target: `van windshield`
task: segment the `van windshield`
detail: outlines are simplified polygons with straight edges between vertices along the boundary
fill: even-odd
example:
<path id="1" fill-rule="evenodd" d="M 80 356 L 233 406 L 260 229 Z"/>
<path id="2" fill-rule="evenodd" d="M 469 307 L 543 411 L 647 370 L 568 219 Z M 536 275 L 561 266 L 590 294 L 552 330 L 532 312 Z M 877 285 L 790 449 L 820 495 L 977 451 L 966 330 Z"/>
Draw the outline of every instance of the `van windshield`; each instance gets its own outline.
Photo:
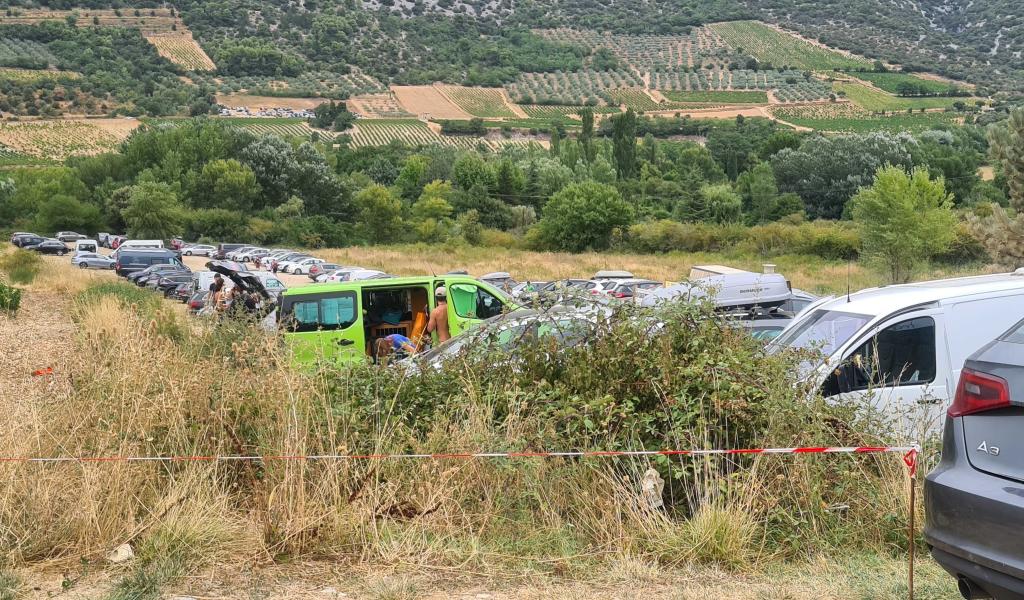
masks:
<path id="1" fill-rule="evenodd" d="M 828 357 L 855 335 L 863 327 L 872 320 L 873 316 L 830 310 L 820 309 L 812 312 L 774 341 L 773 348 L 783 348 L 818 351 Z"/>

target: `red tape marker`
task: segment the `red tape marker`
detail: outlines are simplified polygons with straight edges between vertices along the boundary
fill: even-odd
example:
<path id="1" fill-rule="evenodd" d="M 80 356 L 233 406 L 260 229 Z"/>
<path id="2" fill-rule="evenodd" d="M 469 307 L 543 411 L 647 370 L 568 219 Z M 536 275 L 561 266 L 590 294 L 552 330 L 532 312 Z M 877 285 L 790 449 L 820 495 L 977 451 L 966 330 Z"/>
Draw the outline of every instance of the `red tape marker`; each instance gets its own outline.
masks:
<path id="1" fill-rule="evenodd" d="M 230 455 L 158 456 L 6 457 L 0 456 L 0 463 L 73 463 L 134 462 L 240 462 L 323 461 L 384 460 L 408 460 L 412 459 L 435 460 L 544 458 L 596 458 L 619 457 L 744 455 L 779 454 L 843 454 L 900 453 L 912 477 L 916 474 L 918 446 L 897 447 L 863 446 L 859 447 L 802 447 L 784 448 L 631 450 L 617 451 L 596 450 L 592 451 L 546 451 L 402 454 L 386 454 L 290 455 Z"/>

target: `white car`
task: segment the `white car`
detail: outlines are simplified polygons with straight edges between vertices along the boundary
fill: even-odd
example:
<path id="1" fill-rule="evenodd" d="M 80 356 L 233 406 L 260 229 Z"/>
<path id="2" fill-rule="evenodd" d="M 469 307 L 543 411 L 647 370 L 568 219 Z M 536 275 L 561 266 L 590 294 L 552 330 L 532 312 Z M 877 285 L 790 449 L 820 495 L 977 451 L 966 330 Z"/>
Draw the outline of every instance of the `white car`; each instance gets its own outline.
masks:
<path id="1" fill-rule="evenodd" d="M 326 262 L 322 259 L 316 258 L 309 258 L 296 262 L 289 272 L 293 274 L 308 274 L 309 270 L 312 265 Z"/>
<path id="2" fill-rule="evenodd" d="M 252 250 L 254 250 L 258 247 L 252 246 L 243 246 L 227 253 L 225 256 L 226 260 L 228 260 L 236 262 L 240 262 L 241 255 Z"/>
<path id="3" fill-rule="evenodd" d="M 196 245 L 192 245 L 187 247 L 182 250 L 182 254 L 186 256 L 202 256 L 211 257 L 216 251 L 216 247 L 209 245 L 198 244 Z"/>
<path id="4" fill-rule="evenodd" d="M 301 255 L 299 256 L 290 258 L 289 260 L 279 261 L 278 264 L 278 271 L 286 273 L 290 273 L 298 264 L 313 257 L 306 255 Z"/>
<path id="5" fill-rule="evenodd" d="M 355 269 L 351 270 L 343 269 L 336 272 L 326 279 L 326 282 L 335 283 L 389 278 L 393 276 L 379 270 L 363 269 Z"/>

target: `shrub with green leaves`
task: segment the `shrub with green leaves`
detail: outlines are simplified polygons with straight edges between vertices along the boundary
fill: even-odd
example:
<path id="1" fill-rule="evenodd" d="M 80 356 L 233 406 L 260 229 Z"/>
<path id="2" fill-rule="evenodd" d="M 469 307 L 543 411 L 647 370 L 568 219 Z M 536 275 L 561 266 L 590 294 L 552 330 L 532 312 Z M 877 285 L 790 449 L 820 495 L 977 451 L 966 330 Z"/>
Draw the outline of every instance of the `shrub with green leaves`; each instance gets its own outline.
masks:
<path id="1" fill-rule="evenodd" d="M 17 250 L 12 253 L 0 257 L 0 270 L 7 272 L 11 282 L 25 284 L 31 283 L 42 268 L 43 261 L 39 255 L 33 252 L 25 250 Z"/>
<path id="2" fill-rule="evenodd" d="M 22 294 L 21 290 L 8 284 L 4 281 L 0 279 L 0 310 L 8 313 L 12 315 L 17 312 L 20 305 Z"/>

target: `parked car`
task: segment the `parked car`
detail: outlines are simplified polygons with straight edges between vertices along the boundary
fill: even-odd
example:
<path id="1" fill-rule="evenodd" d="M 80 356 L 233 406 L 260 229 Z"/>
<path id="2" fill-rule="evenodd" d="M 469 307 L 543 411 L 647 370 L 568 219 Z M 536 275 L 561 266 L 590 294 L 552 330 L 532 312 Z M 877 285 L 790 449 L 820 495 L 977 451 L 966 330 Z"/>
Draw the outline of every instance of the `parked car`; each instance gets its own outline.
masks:
<path id="1" fill-rule="evenodd" d="M 823 395 L 861 403 L 903 419 L 904 434 L 915 440 L 939 432 L 942 415 L 951 402 L 965 359 L 1020 319 L 1024 297 L 1024 269 L 1017 272 L 905 284 L 865 290 L 833 299 L 823 299 L 805 309 L 769 347 L 769 353 L 789 349 L 813 351 L 816 358 L 802 363 L 803 374 L 819 386 Z"/>
<path id="2" fill-rule="evenodd" d="M 200 290 L 193 292 L 186 302 L 186 305 L 189 313 L 193 314 L 197 313 L 203 309 L 210 292 L 207 290 Z"/>
<path id="3" fill-rule="evenodd" d="M 165 249 L 152 249 L 120 248 L 117 252 L 115 270 L 119 276 L 127 276 L 132 273 L 141 271 L 153 265 L 177 265 L 184 269 L 184 265 L 173 251 Z"/>
<path id="4" fill-rule="evenodd" d="M 73 250 L 76 255 L 81 252 L 96 253 L 99 251 L 100 245 L 96 240 L 86 239 L 83 239 L 73 242 Z"/>
<path id="5" fill-rule="evenodd" d="M 82 269 L 113 269 L 115 265 L 116 261 L 109 257 L 93 252 L 79 252 L 74 255 L 71 260 L 72 265 L 75 265 Z"/>
<path id="6" fill-rule="evenodd" d="M 311 257 L 309 255 L 301 252 L 290 252 L 276 256 L 267 267 L 268 270 L 277 271 L 281 270 L 284 263 L 294 260 Z"/>
<path id="7" fill-rule="evenodd" d="M 168 275 L 187 273 L 174 265 L 160 265 L 159 267 L 146 274 L 137 277 L 134 281 L 139 287 L 147 287 L 151 289 L 155 289 L 159 280 Z"/>
<path id="8" fill-rule="evenodd" d="M 480 280 L 490 284 L 508 293 L 518 284 L 508 272 L 492 272 L 479 277 Z"/>
<path id="9" fill-rule="evenodd" d="M 182 249 L 182 254 L 186 256 L 201 256 L 212 257 L 217 249 L 213 245 L 197 244 L 196 245 L 192 245 Z"/>
<path id="10" fill-rule="evenodd" d="M 18 247 L 23 248 L 36 245 L 46 241 L 46 238 L 33 234 L 23 234 L 17 236 L 13 239 L 12 244 Z"/>
<path id="11" fill-rule="evenodd" d="M 50 254 L 62 256 L 68 253 L 69 249 L 61 241 L 55 240 L 45 240 L 37 244 L 23 246 L 24 249 L 31 250 L 43 254 Z"/>
<path id="12" fill-rule="evenodd" d="M 10 239 L 10 243 L 17 246 L 17 239 L 24 236 L 41 237 L 36 234 L 29 232 L 12 232 Z"/>
<path id="13" fill-rule="evenodd" d="M 379 279 L 391 277 L 391 276 L 381 271 L 361 268 L 353 269 L 339 269 L 326 278 L 325 282 L 332 283 L 337 283 L 353 281 L 359 281 L 371 279 Z"/>
<path id="14" fill-rule="evenodd" d="M 88 236 L 83 235 L 75 232 L 69 231 L 59 231 L 54 238 L 62 242 L 72 242 L 84 239 L 88 239 Z"/>
<path id="15" fill-rule="evenodd" d="M 509 360 L 509 354 L 521 345 L 535 342 L 542 339 L 550 343 L 546 347 L 557 350 L 573 347 L 586 342 L 598 333 L 598 323 L 603 310 L 583 310 L 567 307 L 556 307 L 543 311 L 528 309 L 519 310 L 493 317 L 468 332 L 453 338 L 436 347 L 411 357 L 408 362 L 417 370 L 423 368 L 440 370 L 445 364 L 459 357 L 482 358 L 489 362 Z"/>
<path id="16" fill-rule="evenodd" d="M 190 279 L 188 282 L 178 284 L 165 292 L 165 297 L 169 299 L 178 301 L 183 303 L 187 302 L 192 295 L 192 283 Z"/>
<path id="17" fill-rule="evenodd" d="M 308 258 L 293 263 L 290 272 L 296 275 L 307 274 L 311 266 L 325 262 L 323 259 L 315 258 Z"/>
<path id="18" fill-rule="evenodd" d="M 105 247 L 109 248 L 109 240 L 112 234 L 105 232 L 98 232 L 96 238 L 97 242 L 102 246 L 100 247 Z"/>
<path id="19" fill-rule="evenodd" d="M 228 244 L 222 243 L 217 246 L 217 249 L 213 256 L 214 259 L 221 260 L 226 260 L 227 254 L 245 246 L 245 244 L 233 244 L 235 243 Z"/>
<path id="20" fill-rule="evenodd" d="M 269 254 L 269 250 L 262 248 L 256 248 L 237 253 L 237 260 L 244 263 L 253 263 L 257 264 L 262 257 Z"/>
<path id="21" fill-rule="evenodd" d="M 245 245 L 226 253 L 226 259 L 230 261 L 241 262 L 241 256 L 249 252 L 258 248 L 258 247 L 250 245 Z"/>
<path id="22" fill-rule="evenodd" d="M 924 536 L 936 561 L 957 580 L 958 589 L 964 598 L 1024 599 L 1024 512 L 1024 410 L 1024 320 L 967 358 L 963 365 L 953 401 L 946 414 L 941 459 L 937 467 L 925 478 L 924 491 L 926 521 Z"/>
<path id="23" fill-rule="evenodd" d="M 175 272 L 163 273 L 156 277 L 151 277 L 146 286 L 153 287 L 166 296 L 170 290 L 172 290 L 181 284 L 191 283 L 192 279 L 192 273 L 187 271 L 173 271 Z"/>
<path id="24" fill-rule="evenodd" d="M 621 299 L 631 299 L 635 297 L 637 290 L 649 290 L 661 287 L 661 283 L 653 280 L 639 279 L 629 279 L 609 280 L 603 284 L 601 292 L 612 298 Z"/>
<path id="25" fill-rule="evenodd" d="M 144 280 L 155 274 L 172 272 L 177 271 L 184 270 L 185 266 L 175 263 L 167 262 L 165 263 L 158 263 L 151 265 L 127 275 L 126 278 L 129 281 L 140 285 L 144 285 Z"/>
<path id="26" fill-rule="evenodd" d="M 312 280 L 315 281 L 320 274 L 342 268 L 342 266 L 334 263 L 323 262 L 311 265 L 306 275 Z"/>

